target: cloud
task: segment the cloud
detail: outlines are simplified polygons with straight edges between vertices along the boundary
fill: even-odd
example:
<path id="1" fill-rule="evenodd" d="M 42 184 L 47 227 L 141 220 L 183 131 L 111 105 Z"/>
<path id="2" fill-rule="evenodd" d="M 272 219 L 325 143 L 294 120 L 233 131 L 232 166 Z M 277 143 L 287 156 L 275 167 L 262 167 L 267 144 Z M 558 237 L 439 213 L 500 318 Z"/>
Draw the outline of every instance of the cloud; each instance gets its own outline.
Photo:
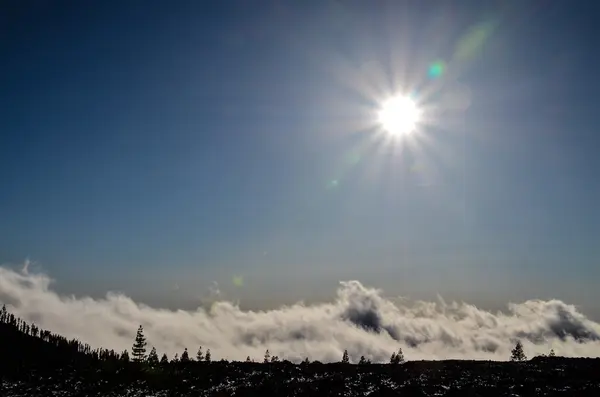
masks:
<path id="1" fill-rule="evenodd" d="M 221 296 L 221 292 L 218 283 L 215 281 L 213 281 L 209 287 L 209 297 L 212 299 L 217 299 Z"/>
<path id="2" fill-rule="evenodd" d="M 22 273 L 26 275 L 29 273 L 29 267 L 31 264 L 31 262 L 29 258 L 26 258 L 23 264 L 23 266 L 21 270 Z"/>
<path id="3" fill-rule="evenodd" d="M 109 293 L 102 299 L 58 295 L 52 288 L 52 281 L 47 275 L 19 272 L 0 266 L 0 301 L 5 302 L 16 315 L 69 338 L 75 337 L 95 347 L 112 348 L 116 350 L 130 349 L 138 326 L 142 324 L 151 346 L 170 355 L 183 352 L 184 346 L 193 351 L 200 345 L 211 350 L 213 357 L 242 360 L 248 355 L 260 360 L 266 349 L 282 358 L 298 361 L 308 356 L 313 360 L 338 361 L 344 349 L 348 349 L 351 359 L 355 361 L 362 355 L 374 361 L 387 361 L 392 352 L 402 347 L 407 359 L 435 359 L 458 358 L 507 360 L 516 339 L 522 340 L 529 357 L 546 352 L 553 348 L 559 356 L 600 356 L 600 324 L 590 320 L 573 306 L 558 300 L 534 300 L 509 304 L 506 311 L 493 313 L 465 303 L 427 302 L 423 301 L 395 303 L 384 296 L 382 291 L 366 287 L 357 281 L 342 281 L 333 302 L 308 305 L 301 303 L 264 311 L 247 311 L 230 302 L 217 300 L 209 307 L 200 307 L 194 311 L 158 309 L 136 302 L 123 294 Z"/>

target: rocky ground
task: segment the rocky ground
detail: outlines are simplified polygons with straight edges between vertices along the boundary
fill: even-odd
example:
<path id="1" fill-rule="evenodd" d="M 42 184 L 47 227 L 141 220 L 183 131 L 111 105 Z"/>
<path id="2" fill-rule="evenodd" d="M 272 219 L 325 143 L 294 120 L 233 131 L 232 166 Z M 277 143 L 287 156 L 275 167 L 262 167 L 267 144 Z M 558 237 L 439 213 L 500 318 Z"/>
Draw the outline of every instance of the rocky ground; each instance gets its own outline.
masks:
<path id="1" fill-rule="evenodd" d="M 1 396 L 20 396 L 391 396 L 549 396 L 553 395 L 600 396 L 600 359 L 539 358 L 523 363 L 482 362 L 462 361 L 412 362 L 398 365 L 382 364 L 355 365 L 349 364 L 321 364 L 297 365 L 285 362 L 268 364 L 219 362 L 208 364 L 203 363 L 171 364 L 167 367 L 153 370 L 132 365 L 110 368 L 77 367 L 30 369 L 26 371 L 14 371 L 8 376 L 2 376 Z"/>

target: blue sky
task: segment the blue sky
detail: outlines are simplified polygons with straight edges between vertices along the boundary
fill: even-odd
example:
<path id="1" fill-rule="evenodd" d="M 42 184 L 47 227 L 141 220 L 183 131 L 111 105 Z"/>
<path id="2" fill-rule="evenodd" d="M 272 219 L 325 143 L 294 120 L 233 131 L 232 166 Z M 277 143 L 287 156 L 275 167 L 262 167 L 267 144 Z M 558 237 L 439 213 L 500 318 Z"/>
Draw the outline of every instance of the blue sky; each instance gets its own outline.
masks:
<path id="1" fill-rule="evenodd" d="M 229 296 L 261 306 L 328 295 L 338 280 L 358 279 L 389 292 L 422 298 L 440 295 L 493 305 L 519 299 L 557 297 L 599 312 L 594 284 L 599 278 L 600 196 L 597 94 L 594 3 L 542 2 L 346 2 L 324 1 L 292 2 L 104 2 L 100 5 L 12 1 L 0 15 L 2 71 L 0 81 L 0 262 L 16 264 L 28 257 L 57 280 L 63 291 L 97 294 L 115 288 L 155 304 L 192 301 L 215 279 Z M 411 137 L 390 140 L 373 121 L 381 101 L 394 92 L 411 93 L 423 107 L 425 121 Z M 428 76 L 428 68 L 436 61 L 446 62 L 442 76 Z M 242 275 L 244 286 L 231 285 L 233 275 Z"/>

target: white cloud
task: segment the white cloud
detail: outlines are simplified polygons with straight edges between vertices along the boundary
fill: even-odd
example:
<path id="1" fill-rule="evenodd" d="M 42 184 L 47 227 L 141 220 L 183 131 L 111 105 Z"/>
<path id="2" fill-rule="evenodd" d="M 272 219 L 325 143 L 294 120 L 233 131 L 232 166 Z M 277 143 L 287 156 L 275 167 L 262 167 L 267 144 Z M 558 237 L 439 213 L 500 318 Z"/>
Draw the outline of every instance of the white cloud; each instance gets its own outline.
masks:
<path id="1" fill-rule="evenodd" d="M 16 315 L 69 338 L 75 337 L 94 346 L 121 350 L 130 348 L 138 325 L 142 324 L 151 345 L 171 356 L 182 351 L 184 347 L 195 351 L 199 345 L 211 349 L 213 357 L 243 360 L 248 355 L 260 360 L 266 349 L 282 358 L 299 360 L 307 356 L 314 360 L 338 361 L 346 348 L 354 361 L 362 354 L 374 361 L 387 361 L 392 352 L 402 347 L 407 359 L 431 359 L 462 358 L 507 360 L 516 338 L 523 340 L 526 352 L 530 357 L 554 349 L 559 356 L 600 356 L 600 324 L 590 320 L 573 306 L 558 300 L 533 300 L 509 305 L 505 313 L 493 313 L 465 303 L 425 302 L 403 302 L 395 304 L 384 296 L 380 290 L 365 287 L 358 281 L 341 282 L 334 302 L 306 305 L 301 303 L 265 311 L 245 311 L 228 301 L 216 301 L 208 308 L 201 307 L 194 311 L 157 309 L 134 301 L 123 294 L 109 293 L 102 299 L 58 295 L 51 287 L 52 281 L 47 275 L 18 272 L 0 266 L 0 301 L 5 302 Z M 211 295 L 217 297 L 215 284 Z"/>
<path id="2" fill-rule="evenodd" d="M 23 264 L 23 266 L 21 270 L 22 273 L 26 275 L 29 273 L 29 267 L 31 264 L 31 262 L 29 258 L 26 258 Z"/>

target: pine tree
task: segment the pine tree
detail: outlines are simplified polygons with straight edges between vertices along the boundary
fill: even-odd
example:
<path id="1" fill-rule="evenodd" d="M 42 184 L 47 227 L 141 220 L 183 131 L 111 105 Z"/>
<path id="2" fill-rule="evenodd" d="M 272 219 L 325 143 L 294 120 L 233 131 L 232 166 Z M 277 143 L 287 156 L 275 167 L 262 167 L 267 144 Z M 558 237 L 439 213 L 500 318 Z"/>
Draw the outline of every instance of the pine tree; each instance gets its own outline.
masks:
<path id="1" fill-rule="evenodd" d="M 549 354 L 549 357 L 556 357 L 556 355 L 553 349 L 552 348 Z"/>
<path id="2" fill-rule="evenodd" d="M 271 361 L 272 363 L 279 362 L 279 357 L 275 355 L 271 357 Z"/>
<path id="3" fill-rule="evenodd" d="M 156 349 L 157 348 L 153 347 L 152 348 L 148 356 L 148 363 L 152 368 L 157 367 L 159 363 L 159 361 Z"/>
<path id="4" fill-rule="evenodd" d="M 3 323 L 7 322 L 8 315 L 7 312 L 6 306 L 7 305 L 3 304 L 2 308 L 0 311 L 0 322 Z"/>
<path id="5" fill-rule="evenodd" d="M 270 361 L 270 354 L 268 349 L 267 349 L 264 356 L 264 363 L 269 363 Z"/>
<path id="6" fill-rule="evenodd" d="M 197 352 L 197 354 L 196 358 L 198 362 L 200 362 L 204 360 L 204 356 L 202 350 L 202 346 L 200 346 Z"/>
<path id="7" fill-rule="evenodd" d="M 367 361 L 365 357 L 363 356 L 365 355 L 361 356 L 358 364 L 360 365 L 364 365 L 367 364 Z"/>
<path id="8" fill-rule="evenodd" d="M 394 363 L 399 364 L 404 363 L 405 360 L 404 355 L 402 349 L 403 348 L 399 348 L 399 349 L 397 353 L 395 359 L 396 357 L 396 362 Z"/>
<path id="9" fill-rule="evenodd" d="M 164 366 L 168 364 L 169 362 L 168 358 L 166 354 L 167 353 L 164 353 L 161 358 L 160 363 L 161 366 Z"/>
<path id="10" fill-rule="evenodd" d="M 396 354 L 397 353 L 393 352 L 390 358 L 390 364 L 396 364 Z"/>
<path id="11" fill-rule="evenodd" d="M 211 361 L 211 354 L 210 349 L 207 349 L 205 356 L 205 362 L 210 363 Z"/>
<path id="12" fill-rule="evenodd" d="M 187 349 L 188 348 L 185 348 L 183 353 L 182 353 L 180 361 L 182 362 L 186 362 L 186 363 L 190 361 L 189 355 Z"/>
<path id="13" fill-rule="evenodd" d="M 129 354 L 127 350 L 124 350 L 121 355 L 121 360 L 124 362 L 128 362 L 130 361 Z"/>
<path id="14" fill-rule="evenodd" d="M 347 350 L 344 350 L 344 351 L 342 359 L 342 363 L 346 363 L 345 364 L 349 363 L 349 356 Z"/>
<path id="15" fill-rule="evenodd" d="M 250 356 L 247 356 L 246 360 L 246 364 L 247 363 L 251 362 L 251 360 Z"/>
<path id="16" fill-rule="evenodd" d="M 309 358 L 307 356 L 302 363 L 302 365 L 306 365 L 305 366 L 310 364 Z"/>
<path id="17" fill-rule="evenodd" d="M 145 348 L 147 344 L 146 339 L 143 333 L 143 329 L 142 325 L 140 325 L 137 332 L 136 336 L 135 341 L 132 348 L 133 362 L 141 362 L 145 361 L 146 357 L 146 348 Z"/>
<path id="18" fill-rule="evenodd" d="M 518 340 L 514 348 L 512 349 L 511 354 L 510 360 L 519 362 L 524 361 L 527 359 L 523 349 L 523 344 L 519 341 Z"/>
<path id="19" fill-rule="evenodd" d="M 176 353 L 172 360 L 171 361 L 172 363 L 176 363 L 179 362 L 179 357 L 177 353 Z"/>

